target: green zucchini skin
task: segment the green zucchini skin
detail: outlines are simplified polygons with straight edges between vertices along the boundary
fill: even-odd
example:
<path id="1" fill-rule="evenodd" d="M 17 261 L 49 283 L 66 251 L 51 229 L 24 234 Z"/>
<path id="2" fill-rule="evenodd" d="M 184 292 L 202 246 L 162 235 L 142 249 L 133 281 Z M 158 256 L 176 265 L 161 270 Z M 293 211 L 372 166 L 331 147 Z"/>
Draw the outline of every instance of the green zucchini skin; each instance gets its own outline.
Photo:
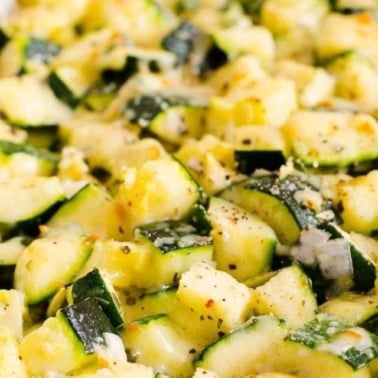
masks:
<path id="1" fill-rule="evenodd" d="M 10 39 L 10 38 L 7 34 L 3 29 L 0 29 L 0 50 L 7 44 Z"/>
<path id="2" fill-rule="evenodd" d="M 66 319 L 84 346 L 86 353 L 89 354 L 94 353 L 98 345 L 107 345 L 104 337 L 104 333 L 116 333 L 108 317 L 104 313 L 98 300 L 94 298 L 89 298 L 85 300 L 63 308 L 59 310 Z"/>
<path id="3" fill-rule="evenodd" d="M 307 346 L 313 349 L 327 351 L 337 356 L 342 359 L 351 366 L 355 370 L 366 366 L 371 361 L 378 356 L 378 337 L 372 334 L 360 327 L 353 327 L 347 322 L 332 315 L 321 314 L 300 328 L 290 332 L 286 338 L 289 341 L 293 341 Z M 360 339 L 366 339 L 363 341 Z"/>
<path id="4" fill-rule="evenodd" d="M 377 7 L 376 3 L 374 7 L 371 3 L 370 5 L 372 6 L 361 5 L 359 1 L 357 0 L 353 1 L 353 0 L 332 0 L 330 1 L 331 9 L 334 11 L 343 14 L 347 15 L 351 15 L 363 12 L 377 12 L 378 10 L 378 5 Z"/>
<path id="5" fill-rule="evenodd" d="M 266 356 L 269 350 L 273 349 L 282 342 L 287 333 L 287 327 L 284 321 L 269 315 L 262 315 L 253 317 L 240 327 L 220 338 L 216 341 L 205 348 L 194 362 L 193 366 L 216 372 L 219 376 L 229 378 L 239 376 L 245 376 L 252 373 L 255 373 Z M 253 348 L 253 345 L 258 345 L 258 348 Z"/>
<path id="6" fill-rule="evenodd" d="M 182 274 L 188 270 L 195 262 L 204 261 L 211 261 L 213 256 L 213 239 L 208 235 L 203 235 L 198 232 L 194 226 L 188 223 L 179 221 L 164 221 L 140 226 L 134 229 L 134 237 L 137 242 L 145 243 L 149 249 L 151 254 L 151 268 L 154 273 L 151 276 L 153 282 L 151 290 L 158 290 L 168 286 L 176 286 Z"/>
<path id="7" fill-rule="evenodd" d="M 44 39 L 34 37 L 30 37 L 25 46 L 24 51 L 24 55 L 26 60 L 37 60 L 43 63 L 47 63 L 54 57 L 60 53 L 61 47 L 57 44 Z"/>
<path id="8" fill-rule="evenodd" d="M 281 243 L 287 245 L 293 245 L 299 240 L 300 230 L 310 225 L 317 226 L 324 221 L 318 215 L 325 211 L 331 210 L 331 214 L 333 214 L 330 203 L 321 198 L 320 192 L 311 183 L 297 175 L 289 175 L 283 178 L 273 175 L 256 176 L 252 176 L 240 183 L 231 186 L 220 193 L 221 197 L 249 210 L 259 216 L 270 225 L 276 232 Z M 314 193 L 320 198 L 321 202 L 320 209 L 315 209 L 304 201 L 298 198 L 298 194 L 307 192 L 306 191 Z"/>
<path id="9" fill-rule="evenodd" d="M 28 155 L 33 158 L 37 160 L 41 168 L 40 170 L 42 174 L 51 175 L 55 173 L 56 169 L 59 159 L 57 155 L 45 149 L 37 148 L 29 144 L 22 144 L 16 143 L 9 141 L 4 140 L 0 140 L 0 165 L 2 158 L 6 161 L 6 158 L 16 154 L 23 154 Z"/>
<path id="10" fill-rule="evenodd" d="M 47 78 L 47 81 L 51 89 L 57 98 L 67 105 L 72 108 L 76 108 L 79 104 L 82 98 L 76 96 L 76 94 L 72 91 L 67 83 L 61 78 L 57 72 L 52 71 Z"/>
<path id="11" fill-rule="evenodd" d="M 237 170 L 242 173 L 247 175 L 252 174 L 255 170 L 260 168 L 265 169 L 272 171 L 278 170 L 281 166 L 285 164 L 286 159 L 282 151 L 278 150 L 235 150 L 234 154 L 237 165 Z"/>
<path id="12" fill-rule="evenodd" d="M 149 239 L 156 248 L 160 250 L 162 254 L 168 253 L 172 251 L 176 251 L 182 249 L 189 249 L 198 247 L 211 246 L 212 244 L 212 237 L 200 234 L 195 227 L 188 223 L 177 221 L 163 221 L 141 226 L 136 229 L 136 234 Z"/>
<path id="13" fill-rule="evenodd" d="M 165 96 L 159 95 L 151 95 L 141 94 L 129 100 L 124 109 L 124 114 L 129 117 L 130 122 L 134 123 L 138 125 L 142 128 L 147 128 L 155 117 L 166 109 L 174 105 L 185 105 L 188 103 L 187 99 L 178 97 L 174 98 L 170 98 Z"/>
<path id="14" fill-rule="evenodd" d="M 71 292 L 74 305 L 90 298 L 96 298 L 104 312 L 108 317 L 113 327 L 116 329 L 122 328 L 124 323 L 118 299 L 115 293 L 114 288 L 110 287 L 110 283 L 106 281 L 104 274 L 97 268 L 95 268 L 84 276 L 78 279 L 72 284 Z"/>
<path id="15" fill-rule="evenodd" d="M 220 49 L 216 45 L 210 36 L 205 33 L 200 29 L 189 21 L 186 20 L 181 23 L 172 31 L 164 37 L 161 43 L 162 48 L 175 54 L 178 66 L 190 63 L 190 58 L 193 53 L 201 54 L 202 58 L 198 66 L 192 68 L 193 73 L 201 75 L 210 70 L 218 68 L 227 62 L 227 55 Z M 199 45 L 210 46 L 201 52 Z"/>
<path id="16" fill-rule="evenodd" d="M 101 78 L 102 82 L 107 83 L 114 83 L 118 87 L 124 83 L 139 71 L 139 61 L 138 57 L 132 56 L 127 56 L 125 63 L 122 68 L 118 70 L 114 69 L 105 69 L 101 74 Z"/>

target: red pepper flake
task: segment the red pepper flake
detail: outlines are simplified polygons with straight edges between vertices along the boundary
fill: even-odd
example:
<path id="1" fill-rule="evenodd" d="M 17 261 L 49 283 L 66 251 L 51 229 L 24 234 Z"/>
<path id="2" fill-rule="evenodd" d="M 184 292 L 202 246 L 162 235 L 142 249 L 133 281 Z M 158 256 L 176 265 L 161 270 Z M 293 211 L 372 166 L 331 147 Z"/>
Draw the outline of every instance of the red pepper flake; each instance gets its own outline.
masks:
<path id="1" fill-rule="evenodd" d="M 214 307 L 215 301 L 212 299 L 210 299 L 206 302 L 205 307 L 207 308 L 211 308 L 213 305 Z"/>

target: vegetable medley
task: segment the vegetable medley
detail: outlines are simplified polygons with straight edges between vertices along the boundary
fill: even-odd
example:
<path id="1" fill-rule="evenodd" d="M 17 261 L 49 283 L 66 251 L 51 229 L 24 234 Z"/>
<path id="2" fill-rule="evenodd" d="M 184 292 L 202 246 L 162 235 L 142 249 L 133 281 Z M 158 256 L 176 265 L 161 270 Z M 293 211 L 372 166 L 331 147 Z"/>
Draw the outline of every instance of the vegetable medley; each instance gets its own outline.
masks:
<path id="1" fill-rule="evenodd" d="M 359 378 L 378 377 L 378 120 L 378 1 L 372 0 L 19 0 L 8 14 L 0 14 L 0 377 L 17 377 L 248 378 Z"/>

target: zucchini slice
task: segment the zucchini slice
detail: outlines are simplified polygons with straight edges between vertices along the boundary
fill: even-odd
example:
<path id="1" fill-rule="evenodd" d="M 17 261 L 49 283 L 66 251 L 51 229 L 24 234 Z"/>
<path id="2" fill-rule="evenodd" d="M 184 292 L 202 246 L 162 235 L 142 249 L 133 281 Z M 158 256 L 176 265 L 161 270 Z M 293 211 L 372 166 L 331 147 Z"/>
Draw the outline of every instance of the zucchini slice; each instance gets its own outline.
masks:
<path id="1" fill-rule="evenodd" d="M 167 314 L 158 314 L 145 317 L 126 324 L 121 336 L 124 342 L 130 360 L 135 360 L 135 362 L 144 364 L 153 368 L 155 372 L 161 372 L 173 377 L 183 376 L 188 377 L 192 376 L 193 370 L 192 361 L 197 353 L 195 345 L 191 339 L 184 336 L 180 330 Z"/>
<path id="2" fill-rule="evenodd" d="M 197 262 L 204 261 L 211 262 L 213 253 L 213 244 L 211 236 L 202 235 L 190 224 L 179 221 L 165 221 L 137 227 L 134 232 L 134 239 L 150 243 L 153 249 L 152 257 L 151 263 L 153 267 L 153 272 L 156 287 L 161 288 L 165 286 L 171 286 L 176 284 L 183 273 L 190 269 L 191 266 Z"/>
<path id="3" fill-rule="evenodd" d="M 271 359 L 263 370 L 283 372 L 296 375 L 294 377 L 305 378 L 317 378 L 332 377 L 355 378 L 371 378 L 368 368 L 364 367 L 356 370 L 340 358 L 329 352 L 313 349 L 297 342 L 286 340 L 281 343 L 274 351 L 271 355 Z"/>
<path id="4" fill-rule="evenodd" d="M 97 300 L 92 298 L 76 304 L 62 308 L 57 312 L 56 316 L 47 318 L 41 326 L 31 331 L 22 339 L 20 347 L 21 356 L 27 367 L 30 373 L 36 376 L 43 376 L 46 371 L 52 371 L 63 374 L 67 374 L 87 365 L 96 362 L 96 352 L 106 348 L 106 333 L 115 333 L 109 320 L 103 312 L 101 307 Z"/>
<path id="5" fill-rule="evenodd" d="M 361 294 L 354 292 L 348 291 L 342 293 L 336 297 L 327 300 L 319 306 L 319 312 L 332 315 L 347 322 L 353 326 L 362 324 L 370 319 L 375 317 L 378 313 L 378 295 L 374 294 Z"/>
<path id="6" fill-rule="evenodd" d="M 284 321 L 269 315 L 263 315 L 265 316 L 253 317 L 243 325 L 232 332 L 222 337 L 214 343 L 204 349 L 199 357 L 195 362 L 195 366 L 217 373 L 220 377 L 225 378 L 240 377 L 258 372 L 262 365 L 269 358 L 271 354 L 283 340 L 287 334 L 287 329 Z"/>
<path id="7" fill-rule="evenodd" d="M 58 315 L 64 317 L 84 347 L 86 353 L 89 354 L 96 352 L 97 348 L 102 346 L 106 346 L 106 339 L 103 334 L 110 333 L 115 333 L 114 329 L 108 317 L 104 314 L 103 309 L 98 299 L 94 298 L 89 298 L 69 306 L 64 307 L 58 311 Z"/>
<path id="8" fill-rule="evenodd" d="M 197 100 L 189 98 L 177 96 L 169 96 L 157 93 L 154 95 L 141 94 L 128 101 L 123 112 L 130 122 L 148 130 L 161 140 L 175 144 L 181 144 L 185 138 L 197 138 L 201 135 L 204 122 L 204 104 Z"/>
<path id="9" fill-rule="evenodd" d="M 121 207 L 122 212 L 116 209 L 119 223 L 114 226 L 114 231 L 118 232 L 118 238 L 124 241 L 127 237 L 131 237 L 134 228 L 142 225 L 167 220 L 184 220 L 189 217 L 194 204 L 198 203 L 201 199 L 203 194 L 201 188 L 186 168 L 175 157 L 169 156 L 145 162 L 137 171 L 134 167 L 127 170 L 124 180 L 120 185 L 116 198 L 116 206 Z"/>
<path id="10" fill-rule="evenodd" d="M 176 57 L 178 65 L 190 64 L 189 65 L 193 74 L 201 75 L 205 73 L 206 71 L 218 68 L 227 62 L 228 58 L 226 53 L 218 47 L 213 38 L 188 20 L 184 20 L 179 25 L 163 38 L 161 44 L 163 49 L 173 53 Z"/>
<path id="11" fill-rule="evenodd" d="M 123 319 L 120 306 L 120 301 L 113 287 L 105 275 L 105 273 L 96 268 L 77 280 L 72 285 L 70 294 L 72 298 L 72 302 L 76 304 L 89 298 L 93 298 L 97 299 L 104 312 L 108 317 L 113 327 L 117 329 L 123 327 L 124 320 Z"/>
<path id="12" fill-rule="evenodd" d="M 176 294 L 177 299 L 170 315 L 175 322 L 187 333 L 197 340 L 199 344 L 206 345 L 215 340 L 221 335 L 227 333 L 236 328 L 246 321 L 248 315 L 252 310 L 251 305 L 253 293 L 247 286 L 239 282 L 228 273 L 216 269 L 208 263 L 202 262 L 198 262 L 191 267 L 188 271 L 183 274 L 180 280 Z"/>
<path id="13" fill-rule="evenodd" d="M 352 326 L 340 319 L 330 315 L 321 314 L 302 327 L 290 332 L 287 337 L 287 340 L 300 343 L 317 350 L 327 352 L 335 355 L 342 359 L 351 366 L 354 370 L 367 366 L 372 360 L 378 356 L 378 339 L 376 335 L 370 333 L 362 327 Z"/>
<path id="14" fill-rule="evenodd" d="M 272 228 L 266 223 L 256 216 L 232 203 L 217 197 L 210 197 L 208 208 L 208 214 L 212 227 L 211 235 L 213 239 L 214 247 L 214 254 L 213 258 L 216 263 L 217 268 L 227 272 L 240 281 L 244 281 L 266 272 L 270 269 L 275 248 L 277 242 L 277 238 Z"/>
<path id="15" fill-rule="evenodd" d="M 111 202 L 111 197 L 103 188 L 97 185 L 89 183 L 82 188 L 71 197 L 65 201 L 46 223 L 50 227 L 60 227 L 69 224 L 77 223 L 87 232 L 96 234 L 102 236 L 106 235 L 107 225 L 107 215 L 110 210 Z"/>
<path id="16" fill-rule="evenodd" d="M 7 169 L 11 175 L 36 175 L 49 176 L 55 173 L 59 159 L 57 155 L 45 150 L 33 147 L 32 145 L 15 143 L 10 141 L 0 140 L 0 166 Z"/>
<path id="17" fill-rule="evenodd" d="M 66 284 L 70 283 L 88 258 L 92 250 L 94 239 L 91 235 L 83 234 L 81 228 L 76 225 L 68 225 L 70 226 L 52 229 L 45 235 L 35 240 L 26 247 L 18 258 L 16 265 L 14 283 L 15 288 L 24 292 L 26 303 L 30 305 L 39 303 L 50 297 Z"/>
<path id="18" fill-rule="evenodd" d="M 30 74 L 20 76 L 4 78 L 0 79 L 0 110 L 11 124 L 24 127 L 38 127 L 43 126 L 56 125 L 68 120 L 71 115 L 70 109 L 57 99 L 47 84 L 37 77 Z"/>
<path id="19" fill-rule="evenodd" d="M 371 115 L 362 113 L 353 114 L 349 112 L 335 111 L 337 112 L 326 111 L 302 110 L 294 113 L 285 126 L 284 130 L 287 136 L 289 142 L 292 146 L 294 156 L 302 161 L 306 165 L 317 167 L 345 167 L 349 165 L 376 159 L 378 156 L 378 152 L 376 147 L 378 143 L 378 123 Z"/>
<path id="20" fill-rule="evenodd" d="M 6 230 L 16 225 L 23 227 L 27 227 L 31 228 L 45 221 L 51 214 L 61 203 L 65 198 L 64 190 L 60 181 L 56 176 L 49 177 L 39 176 L 16 176 L 5 182 L 0 182 L 0 198 L 2 199 L 0 203 L 0 220 L 1 228 Z"/>
<path id="21" fill-rule="evenodd" d="M 294 329 L 303 325 L 313 319 L 318 309 L 317 302 L 311 284 L 310 279 L 298 264 L 295 264 L 281 269 L 277 274 L 272 277 L 265 283 L 255 288 L 253 292 L 252 307 L 256 314 L 272 314 L 286 321 L 289 328 Z"/>
<path id="22" fill-rule="evenodd" d="M 42 323 L 42 325 L 28 333 L 22 340 L 20 344 L 20 354 L 28 370 L 28 372 L 36 376 L 42 376 L 47 371 L 55 371 L 64 374 L 79 368 L 93 362 L 94 356 L 86 353 L 84 346 L 78 338 L 75 332 L 71 327 L 63 313 L 59 311 L 56 317 L 50 317 Z"/>
<path id="23" fill-rule="evenodd" d="M 294 245 L 299 239 L 301 230 L 309 225 L 317 225 L 322 223 L 321 215 L 325 210 L 329 210 L 329 204 L 323 199 L 321 194 L 310 182 L 303 179 L 297 175 L 289 175 L 283 178 L 273 175 L 265 175 L 252 177 L 229 187 L 219 194 L 222 198 L 234 203 L 257 215 L 274 229 L 280 242 L 286 245 Z"/>

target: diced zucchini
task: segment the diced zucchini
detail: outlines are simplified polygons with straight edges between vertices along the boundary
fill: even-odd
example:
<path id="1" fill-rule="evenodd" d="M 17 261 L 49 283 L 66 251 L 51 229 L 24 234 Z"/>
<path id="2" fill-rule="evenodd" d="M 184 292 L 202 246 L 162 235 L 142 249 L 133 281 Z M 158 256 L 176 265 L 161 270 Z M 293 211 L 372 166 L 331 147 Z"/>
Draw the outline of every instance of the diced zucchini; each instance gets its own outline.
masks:
<path id="1" fill-rule="evenodd" d="M 270 270 L 273 254 L 274 253 L 277 239 L 273 229 L 259 218 L 238 206 L 220 198 L 215 197 L 211 197 L 208 206 L 208 214 L 212 229 L 211 234 L 214 244 L 214 260 L 218 269 L 228 272 L 239 281 L 244 281 Z"/>
<path id="2" fill-rule="evenodd" d="M 163 38 L 161 43 L 162 48 L 173 53 L 176 57 L 177 63 L 180 65 L 188 64 L 192 73 L 195 75 L 200 75 L 205 73 L 206 71 L 216 69 L 218 68 L 227 62 L 227 54 L 220 49 L 215 40 L 208 34 L 200 28 L 185 19 L 174 29 Z"/>
<path id="3" fill-rule="evenodd" d="M 282 77 L 265 77 L 257 81 L 246 87 L 235 86 L 230 82 L 232 90 L 225 96 L 214 96 L 210 98 L 208 118 L 216 117 L 208 126 L 212 131 L 212 125 L 220 127 L 224 129 L 222 125 L 226 124 L 237 126 L 241 126 L 250 124 L 265 125 L 263 124 L 280 127 L 286 123 L 290 116 L 297 108 L 297 94 L 295 84 L 292 80 Z"/>
<path id="4" fill-rule="evenodd" d="M 26 302 L 31 305 L 39 303 L 51 296 L 62 286 L 71 282 L 88 258 L 92 250 L 94 239 L 89 235 L 83 234 L 82 230 L 77 225 L 68 225 L 70 226 L 52 229 L 45 235 L 35 240 L 25 248 L 19 257 L 16 264 L 14 286 L 25 293 Z"/>
<path id="5" fill-rule="evenodd" d="M 4 182 L 0 182 L 0 197 L 2 200 L 0 204 L 0 219 L 1 227 L 6 229 L 18 224 L 21 226 L 36 225 L 46 220 L 49 212 L 59 204 L 66 197 L 60 180 L 55 176 L 50 177 L 36 176 L 19 176 Z"/>
<path id="6" fill-rule="evenodd" d="M 122 336 L 128 354 L 132 360 L 153 367 L 154 371 L 164 373 L 174 377 L 185 376 L 190 376 L 193 371 L 192 360 L 198 352 L 194 349 L 192 340 L 182 335 L 179 329 L 171 319 L 166 315 L 162 314 L 152 316 L 146 317 L 126 324 Z"/>
<path id="7" fill-rule="evenodd" d="M 319 60 L 326 60 L 346 51 L 353 50 L 372 59 L 374 61 L 376 58 L 378 50 L 377 44 L 378 38 L 378 23 L 373 17 L 366 12 L 359 14 L 345 15 L 334 12 L 330 12 L 324 19 L 316 36 L 315 48 Z"/>
<path id="8" fill-rule="evenodd" d="M 316 167 L 329 166 L 343 167 L 365 161 L 376 159 L 378 155 L 377 147 L 378 139 L 378 123 L 372 116 L 362 113 L 353 114 L 345 111 L 315 111 L 304 110 L 294 113 L 285 126 L 284 131 L 293 150 L 293 155 L 307 165 Z"/>
<path id="9" fill-rule="evenodd" d="M 133 321 L 148 316 L 166 313 L 169 314 L 173 307 L 176 297 L 176 287 L 170 287 L 168 288 L 153 292 L 149 292 L 141 295 L 129 294 L 130 295 L 125 294 L 121 299 L 122 310 L 126 322 Z"/>
<path id="10" fill-rule="evenodd" d="M 235 160 L 237 164 L 236 168 L 240 173 L 251 174 L 256 169 L 260 168 L 270 170 L 277 170 L 285 163 L 290 154 L 290 147 L 281 128 L 265 125 L 246 125 L 238 127 L 234 130 L 233 143 Z"/>
<path id="11" fill-rule="evenodd" d="M 279 240 L 282 244 L 289 245 L 295 244 L 299 239 L 301 229 L 309 225 L 317 225 L 322 221 L 319 215 L 326 209 L 328 205 L 322 197 L 321 193 L 309 182 L 298 176 L 292 174 L 282 178 L 272 175 L 251 177 L 242 182 L 232 185 L 221 192 L 220 196 L 225 199 L 238 205 L 258 216 L 272 227 L 276 233 Z"/>
<path id="12" fill-rule="evenodd" d="M 34 127 L 50 125 L 55 125 L 67 120 L 70 116 L 70 110 L 56 98 L 48 86 L 35 76 L 31 75 L 23 75 L 19 77 L 14 77 L 4 78 L 0 80 L 0 110 L 5 116 L 8 121 L 12 124 L 25 127 Z"/>
<path id="13" fill-rule="evenodd" d="M 190 214 L 192 207 L 201 197 L 201 189 L 185 167 L 174 157 L 167 157 L 145 162 L 138 170 L 131 168 L 125 171 L 124 181 L 120 184 L 118 193 L 116 199 L 116 206 L 120 207 L 118 213 L 119 223 L 115 227 L 115 231 L 118 232 L 120 238 L 126 238 L 131 235 L 133 229 L 137 226 L 164 220 L 168 219 L 175 220 L 182 219 Z"/>
<path id="14" fill-rule="evenodd" d="M 250 289 L 227 273 L 216 269 L 207 263 L 200 262 L 193 265 L 190 270 L 184 273 L 180 280 L 176 295 L 177 301 L 172 310 L 171 315 L 175 322 L 180 325 L 183 330 L 197 340 L 200 345 L 214 341 L 218 336 L 228 332 L 240 325 L 246 320 L 251 308 L 251 304 L 252 294 Z"/>
<path id="15" fill-rule="evenodd" d="M 359 53 L 352 51 L 348 51 L 330 59 L 330 63 L 326 64 L 326 69 L 335 77 L 335 94 L 341 97 L 352 101 L 364 111 L 368 112 L 374 115 L 376 114 L 375 98 L 378 94 L 377 90 L 378 80 L 378 75 L 374 61 Z"/>
<path id="16" fill-rule="evenodd" d="M 335 204 L 342 220 L 342 225 L 343 229 L 360 233 L 367 235 L 373 235 L 378 229 L 378 204 L 376 200 L 377 196 L 378 170 L 373 170 L 365 175 L 354 178 L 338 184 L 336 190 Z"/>
<path id="17" fill-rule="evenodd" d="M 151 266 L 154 272 L 151 282 L 155 280 L 156 289 L 177 284 L 182 274 L 188 270 L 194 264 L 201 261 L 211 262 L 213 254 L 213 244 L 210 236 L 200 234 L 196 228 L 190 224 L 178 221 L 164 221 L 161 222 L 138 226 L 134 231 L 134 239 L 148 242 L 151 246 L 152 250 L 151 259 Z"/>
<path id="18" fill-rule="evenodd" d="M 178 64 L 182 65 L 188 62 L 191 55 L 193 54 L 196 47 L 196 40 L 199 40 L 204 34 L 201 30 L 191 23 L 187 21 L 183 21 L 174 29 L 162 39 L 162 47 L 166 50 L 172 52 L 176 57 Z"/>
<path id="19" fill-rule="evenodd" d="M 316 350 L 299 343 L 291 341 L 283 341 L 271 354 L 271 358 L 264 370 L 272 371 L 271 370 L 293 374 L 297 377 L 304 378 L 317 378 L 332 377 L 355 378 L 370 378 L 369 370 L 366 368 L 355 370 L 343 360 L 336 356 L 328 352 L 324 351 Z"/>
<path id="20" fill-rule="evenodd" d="M 63 316 L 74 332 L 81 343 L 83 344 L 86 354 L 91 354 L 96 352 L 102 347 L 106 347 L 106 342 L 105 333 L 115 333 L 114 329 L 108 317 L 104 314 L 103 309 L 98 298 L 92 297 L 60 309 L 57 316 Z"/>
<path id="21" fill-rule="evenodd" d="M 115 91 L 120 88 L 126 81 L 136 74 L 145 72 L 158 73 L 168 71 L 174 68 L 175 63 L 175 55 L 159 49 L 147 49 L 131 46 L 120 45 L 111 49 L 100 58 L 99 65 L 102 67 L 101 78 L 102 85 L 107 85 L 113 87 Z"/>
<path id="22" fill-rule="evenodd" d="M 10 141 L 0 140 L 0 165 L 9 172 L 10 176 L 17 175 L 36 175 L 49 176 L 55 173 L 58 162 L 58 156 L 48 151 L 36 148 L 30 145 L 15 143 Z"/>
<path id="23" fill-rule="evenodd" d="M 204 349 L 199 357 L 195 362 L 195 366 L 199 367 L 212 371 L 225 378 L 240 377 L 258 372 L 262 364 L 266 362 L 272 353 L 283 340 L 288 332 L 284 321 L 269 315 L 264 316 L 253 317 L 240 327 L 226 335 Z"/>
<path id="24" fill-rule="evenodd" d="M 364 367 L 378 355 L 378 339 L 376 335 L 370 333 L 362 327 L 352 326 L 342 320 L 332 316 L 322 314 L 307 323 L 302 327 L 290 332 L 287 337 L 288 340 L 300 343 L 320 351 L 324 351 L 335 355 L 342 359 L 351 366 L 354 370 Z"/>
<path id="25" fill-rule="evenodd" d="M 319 308 L 320 313 L 329 314 L 344 320 L 352 325 L 359 325 L 378 314 L 378 295 L 372 294 L 361 294 L 348 291 L 349 292 L 344 292 L 337 296 L 329 299 L 320 305 Z"/>
<path id="26" fill-rule="evenodd" d="M 62 312 L 60 310 L 56 317 L 51 317 L 44 321 L 42 325 L 28 333 L 22 340 L 20 344 L 20 354 L 29 372 L 34 375 L 43 375 L 47 371 L 53 371 L 64 374 L 79 368 L 89 363 L 93 362 L 93 355 L 87 354 L 84 345 L 80 341 L 77 335 Z"/>
<path id="27" fill-rule="evenodd" d="M 107 229 L 108 215 L 111 209 L 112 204 L 110 195 L 100 186 L 89 183 L 77 192 L 70 198 L 66 200 L 47 222 L 47 226 L 52 227 L 58 227 L 75 223 L 80 225 L 82 229 L 89 233 L 93 233 L 104 237 L 107 233 Z"/>
<path id="28" fill-rule="evenodd" d="M 290 266 L 282 269 L 265 283 L 256 287 L 253 291 L 253 309 L 256 314 L 272 314 L 286 321 L 289 328 L 294 329 L 301 326 L 314 318 L 318 308 L 317 302 L 309 278 L 299 265 L 294 264 Z"/>
<path id="29" fill-rule="evenodd" d="M 24 363 L 20 357 L 19 344 L 18 338 L 16 334 L 12 328 L 5 324 L 1 323 L 0 328 L 0 368 L 1 374 L 5 377 L 28 378 L 29 375 L 26 367 Z"/>
<path id="30" fill-rule="evenodd" d="M 89 298 L 94 298 L 98 300 L 100 305 L 115 329 L 123 327 L 124 320 L 123 319 L 120 306 L 120 300 L 111 284 L 105 274 L 105 273 L 96 268 L 84 276 L 75 280 L 72 285 L 70 291 L 70 296 L 74 305 Z"/>
<path id="31" fill-rule="evenodd" d="M 0 73 L 0 77 L 7 77 L 27 72 L 43 76 L 48 69 L 46 65 L 52 58 L 58 54 L 60 50 L 60 46 L 45 39 L 24 35 L 19 35 L 15 34 L 8 42 L 4 48 L 0 53 L 0 64 L 1 68 Z"/>
<path id="32" fill-rule="evenodd" d="M 140 95 L 131 99 L 125 106 L 124 113 L 131 123 L 139 125 L 142 128 L 146 128 L 151 132 L 164 141 L 180 145 L 185 138 L 196 138 L 200 136 L 204 122 L 204 111 L 203 104 L 185 98 L 175 97 L 170 98 L 157 94 L 153 95 Z"/>
<path id="33" fill-rule="evenodd" d="M 374 283 L 376 278 L 377 252 L 376 250 L 371 250 L 365 247 L 365 245 L 359 243 L 358 239 L 354 240 L 353 235 L 345 231 L 339 225 L 329 222 L 322 227 L 331 235 L 331 239 L 341 239 L 346 241 L 349 248 L 353 269 L 353 280 L 356 291 L 367 291 L 374 287 Z"/>

